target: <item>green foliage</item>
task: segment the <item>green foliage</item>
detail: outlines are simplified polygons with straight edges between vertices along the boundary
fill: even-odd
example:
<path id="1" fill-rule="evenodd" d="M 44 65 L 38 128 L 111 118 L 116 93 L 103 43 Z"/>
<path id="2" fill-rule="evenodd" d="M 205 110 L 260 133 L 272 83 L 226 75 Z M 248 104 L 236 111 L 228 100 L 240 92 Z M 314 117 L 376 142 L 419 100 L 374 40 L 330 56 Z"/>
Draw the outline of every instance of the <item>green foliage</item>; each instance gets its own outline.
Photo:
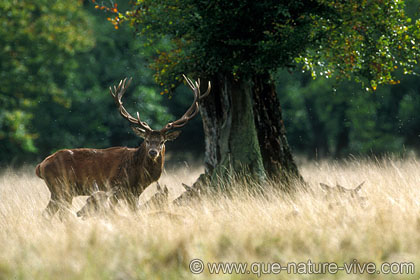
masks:
<path id="1" fill-rule="evenodd" d="M 382 89 L 374 95 L 366 95 L 364 90 L 377 90 L 378 85 L 385 84 L 398 85 L 400 74 L 413 74 L 419 58 L 420 22 L 414 1 L 387 0 L 359 1 L 320 0 L 316 1 L 254 1 L 244 0 L 226 1 L 182 0 L 159 1 L 139 0 L 120 18 L 135 27 L 142 38 L 146 37 L 151 45 L 163 37 L 172 43 L 160 52 L 153 64 L 157 81 L 170 88 L 175 86 L 180 73 L 187 72 L 203 77 L 212 77 L 216 74 L 227 75 L 233 74 L 236 79 L 247 79 L 251 76 L 269 72 L 274 73 L 280 68 L 297 69 L 311 72 L 313 78 L 322 76 L 335 79 L 310 82 L 310 77 L 297 75 L 297 80 L 277 76 L 282 103 L 285 107 L 285 117 L 292 143 L 300 143 L 300 150 L 320 150 L 320 154 L 339 155 L 350 153 L 381 153 L 387 151 L 400 151 L 403 144 L 407 144 L 417 137 L 411 130 L 415 124 L 409 102 L 416 96 L 407 92 L 399 93 L 401 87 Z M 337 87 L 337 80 L 354 80 L 362 84 L 363 91 L 358 86 L 348 82 Z M 400 134 L 405 129 L 410 132 L 410 137 Z M 399 106 L 410 112 L 406 117 Z M 405 9 L 407 2 L 410 9 L 407 16 Z"/>
<path id="2" fill-rule="evenodd" d="M 419 58 L 420 20 L 415 21 L 405 15 L 405 2 L 392 0 L 354 1 L 319 0 L 315 1 L 275 1 L 271 0 L 261 1 L 240 0 L 230 1 L 179 0 L 163 1 L 137 0 L 131 9 L 121 16 L 121 22 L 128 21 L 137 28 L 140 34 L 146 37 L 151 41 L 165 37 L 172 41 L 171 49 L 162 51 L 154 64 L 157 80 L 171 87 L 181 72 L 193 72 L 200 76 L 211 76 L 217 73 L 230 73 L 237 77 L 242 77 L 275 70 L 281 67 L 296 67 L 296 63 L 302 64 L 304 70 L 311 70 L 313 77 L 321 76 L 354 79 L 374 91 L 379 84 L 398 84 L 393 74 L 395 70 L 401 68 L 407 74 L 413 73 L 413 69 Z"/>
<path id="3" fill-rule="evenodd" d="M 145 58 L 152 50 L 143 48 L 143 43 L 132 39 L 131 31 L 124 27 L 118 32 L 110 25 L 106 24 L 103 14 L 96 11 L 90 6 L 82 7 L 80 1 L 57 1 L 52 4 L 46 1 L 4 1 L 0 4 L 2 28 L 0 32 L 2 39 L 0 47 L 0 63 L 1 89 L 0 99 L 2 110 L 0 114 L 0 162 L 10 164 L 12 159 L 20 161 L 41 158 L 61 148 L 90 147 L 108 147 L 112 145 L 136 145 L 139 141 L 132 133 L 127 123 L 118 114 L 114 102 L 110 96 L 108 87 L 127 76 L 135 78 L 124 99 L 127 107 L 131 112 L 140 111 L 142 118 L 146 120 L 153 126 L 162 126 L 172 117 L 160 103 L 164 98 L 155 92 L 159 90 L 151 77 L 151 71 Z"/>
<path id="4" fill-rule="evenodd" d="M 76 70 L 69 74 L 64 89 L 68 92 L 71 102 L 67 108 L 50 100 L 45 100 L 39 104 L 35 113 L 38 117 L 34 122 L 35 129 L 44 136 L 37 139 L 36 144 L 40 148 L 39 155 L 43 157 L 60 148 L 79 147 L 93 147 L 102 148 L 121 145 L 136 146 L 140 140 L 132 132 L 127 121 L 120 116 L 114 102 L 109 93 L 109 86 L 117 84 L 125 77 L 133 77 L 133 81 L 124 97 L 124 104 L 131 114 L 135 115 L 136 110 L 140 112 L 141 117 L 153 127 L 163 126 L 172 117 L 165 108 L 161 106 L 162 96 L 156 93 L 159 89 L 152 79 L 151 70 L 147 67 L 148 63 L 145 58 L 151 50 L 144 49 L 142 41 L 132 40 L 132 32 L 124 27 L 117 31 L 107 23 L 102 13 L 94 10 L 92 6 L 88 6 L 89 27 L 94 35 L 95 45 L 89 51 L 75 55 L 77 66 Z M 43 114 L 44 109 L 48 107 L 48 114 Z M 53 136 L 49 133 L 54 130 Z"/>
<path id="5" fill-rule="evenodd" d="M 36 151 L 34 141 L 39 135 L 31 129 L 31 122 L 35 116 L 30 112 L 42 100 L 51 100 L 66 107 L 69 103 L 68 97 L 62 87 L 65 82 L 65 76 L 76 69 L 76 62 L 73 58 L 75 53 L 87 50 L 93 45 L 90 34 L 90 30 L 85 27 L 87 23 L 85 12 L 81 9 L 78 1 L 54 1 L 54 3 L 45 0 L 37 1 L 15 1 L 8 0 L 0 2 L 0 35 L 1 39 L 0 44 L 0 106 L 3 110 L 0 114 L 0 157 L 4 159 L 12 154 L 16 154 Z"/>
<path id="6" fill-rule="evenodd" d="M 312 71 L 314 77 L 327 76 L 342 78 L 356 78 L 372 89 L 382 83 L 399 83 L 393 73 L 415 72 L 413 66 L 418 59 L 419 21 L 414 19 L 419 7 L 417 1 L 407 1 L 410 8 L 405 15 L 403 1 L 244 1 L 207 1 L 177 0 L 163 1 L 137 0 L 126 13 L 121 13 L 114 5 L 105 14 L 91 4 L 78 1 L 19 1 L 5 0 L 0 3 L 0 116 L 0 162 L 9 164 L 11 159 L 30 160 L 37 156 L 39 160 L 59 148 L 90 147 L 107 147 L 117 145 L 135 146 L 139 141 L 130 130 L 128 123 L 120 117 L 107 88 L 127 76 L 133 76 L 133 82 L 124 98 L 127 109 L 134 115 L 137 110 L 154 129 L 183 114 L 191 102 L 190 90 L 180 87 L 169 99 L 157 93 L 168 93 L 162 86 L 174 90 L 180 82 L 180 72 L 207 78 L 216 73 L 233 74 L 238 80 L 260 72 L 296 67 L 296 60 L 303 63 L 304 69 Z M 401 79 L 402 83 L 392 88 L 380 88 L 372 95 L 361 91 L 359 86 L 346 82 L 338 88 L 334 79 L 311 81 L 311 77 L 281 73 L 277 76 L 290 142 L 298 151 L 324 150 L 325 154 L 342 155 L 351 152 L 365 153 L 369 152 L 400 151 L 403 144 L 409 147 L 418 147 L 419 81 L 414 77 Z M 180 140 L 173 143 L 177 149 L 202 150 L 203 142 L 200 122 L 197 117 L 184 128 Z M 119 24 L 125 21 L 136 26 L 139 36 L 134 38 L 129 26 Z M 123 3 L 118 3 L 118 9 L 126 9 Z M 114 25 L 106 23 L 107 16 Z"/>
<path id="7" fill-rule="evenodd" d="M 175 0 L 171 1 L 137 1 L 131 10 L 127 12 L 123 20 L 128 21 L 138 29 L 140 34 L 147 37 L 152 43 L 163 36 L 172 41 L 171 49 L 159 52 L 159 57 L 154 64 L 156 71 L 156 79 L 168 86 L 173 87 L 173 81 L 179 77 L 179 73 L 186 72 L 194 73 L 202 77 L 208 77 L 217 73 L 230 73 L 237 77 L 253 75 L 258 72 L 264 72 L 268 69 L 273 69 L 293 63 L 293 59 L 306 49 L 312 43 L 306 39 L 311 31 L 310 27 L 313 23 L 310 14 L 324 14 L 324 7 L 313 1 L 210 1 Z"/>
<path id="8" fill-rule="evenodd" d="M 310 48 L 296 60 L 304 64 L 303 69 L 312 71 L 312 77 L 322 75 L 329 77 L 334 76 L 339 79 L 346 78 L 350 79 L 353 77 L 367 87 L 366 90 L 375 90 L 379 84 L 399 84 L 393 73 L 397 69 L 402 68 L 405 74 L 412 74 L 420 55 L 419 45 L 420 41 L 420 19 L 414 21 L 404 13 L 405 1 L 384 0 L 342 1 L 322 0 L 321 3 L 329 7 L 333 13 L 329 16 L 316 18 L 313 30 L 314 45 Z"/>
<path id="9" fill-rule="evenodd" d="M 415 76 L 402 77 L 400 85 L 379 87 L 376 92 L 367 94 L 359 85 L 354 82 L 343 83 L 339 86 L 335 85 L 333 80 L 323 78 L 312 80 L 309 74 L 289 73 L 285 71 L 277 73 L 278 92 L 282 103 L 285 124 L 287 128 L 289 142 L 295 151 L 312 157 L 317 156 L 335 156 L 339 157 L 351 154 L 363 155 L 368 154 L 382 154 L 391 152 L 400 153 L 409 150 L 419 150 L 419 131 L 420 123 L 417 116 L 420 106 L 419 98 L 420 88 L 419 78 Z"/>

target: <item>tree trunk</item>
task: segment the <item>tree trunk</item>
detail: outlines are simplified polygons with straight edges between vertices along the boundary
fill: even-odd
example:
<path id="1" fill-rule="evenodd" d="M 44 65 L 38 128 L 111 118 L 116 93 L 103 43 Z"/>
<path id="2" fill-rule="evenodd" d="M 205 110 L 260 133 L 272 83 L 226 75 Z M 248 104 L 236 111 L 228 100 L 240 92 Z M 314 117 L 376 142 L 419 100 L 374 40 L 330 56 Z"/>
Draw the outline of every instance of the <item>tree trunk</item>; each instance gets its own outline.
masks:
<path id="1" fill-rule="evenodd" d="M 289 184 L 292 177 L 302 180 L 292 156 L 286 137 L 280 106 L 276 93 L 275 88 L 268 75 L 254 77 L 252 80 L 236 80 L 228 75 L 219 75 L 212 79 L 212 93 L 202 101 L 200 106 L 205 136 L 205 169 L 207 178 L 222 178 L 230 171 L 239 172 L 246 171 L 258 180 L 263 180 L 268 177 Z"/>
<path id="2" fill-rule="evenodd" d="M 282 116 L 282 112 L 274 85 L 269 74 L 263 75 L 256 75 L 253 80 L 254 119 L 257 130 L 260 149 L 262 155 L 265 171 L 269 178 L 281 181 L 287 185 L 290 185 L 291 181 L 297 179 L 303 182 L 303 180 L 294 161 L 286 136 L 286 132 Z"/>
<path id="3" fill-rule="evenodd" d="M 236 172 L 241 171 L 249 172 L 258 179 L 265 179 L 265 174 L 256 131 L 253 114 L 251 84 L 246 81 L 238 81 L 226 75 L 220 75 L 212 80 L 212 93 L 206 98 L 202 102 L 200 106 L 205 136 L 205 163 L 206 173 L 212 177 L 223 178 L 226 173 L 230 171 Z"/>

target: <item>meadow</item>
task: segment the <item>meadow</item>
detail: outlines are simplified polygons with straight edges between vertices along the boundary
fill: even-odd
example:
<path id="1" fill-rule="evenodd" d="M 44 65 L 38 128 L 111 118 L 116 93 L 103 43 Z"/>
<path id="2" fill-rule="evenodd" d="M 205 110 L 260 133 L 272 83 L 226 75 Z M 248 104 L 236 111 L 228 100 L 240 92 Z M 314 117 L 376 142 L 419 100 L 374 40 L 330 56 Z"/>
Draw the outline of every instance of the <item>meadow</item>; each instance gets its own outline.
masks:
<path id="1" fill-rule="evenodd" d="M 232 196 L 215 195 L 181 206 L 170 205 L 164 210 L 150 209 L 133 213 L 123 208 L 113 215 L 82 220 L 73 215 L 62 221 L 56 217 L 50 221 L 44 219 L 41 214 L 49 199 L 49 193 L 43 181 L 35 176 L 32 167 L 19 170 L 4 170 L 0 176 L 0 279 L 217 279 L 420 279 L 420 161 L 414 157 L 402 160 L 393 158 L 373 160 L 354 159 L 337 162 L 332 161 L 306 162 L 300 164 L 301 172 L 312 192 L 298 191 L 291 196 L 278 191 L 275 184 L 266 182 L 266 196 L 258 196 L 248 190 L 256 186 L 241 186 L 241 182 L 232 183 L 235 190 Z M 273 263 L 284 265 L 291 262 L 300 263 L 310 261 L 314 263 L 359 264 L 374 263 L 378 267 L 384 263 L 412 263 L 416 266 L 414 274 L 354 273 L 299 274 L 269 273 L 268 266 Z M 182 191 L 181 183 L 192 184 L 203 169 L 187 167 L 179 169 L 168 169 L 159 181 L 170 189 L 170 199 L 176 198 Z M 360 194 L 367 198 L 367 203 L 362 205 L 356 201 L 338 196 L 327 196 L 318 183 L 323 183 L 333 186 L 337 184 L 352 189 L 364 181 Z M 207 265 L 214 262 L 247 262 L 249 266 L 244 274 L 211 274 Z M 198 258 L 204 263 L 204 272 L 194 275 L 190 270 L 190 261 Z M 84 203 L 85 196 L 73 200 L 73 212 L 77 211 Z M 144 202 L 156 189 L 152 184 L 141 197 Z M 252 263 L 261 263 L 257 266 L 249 268 Z"/>

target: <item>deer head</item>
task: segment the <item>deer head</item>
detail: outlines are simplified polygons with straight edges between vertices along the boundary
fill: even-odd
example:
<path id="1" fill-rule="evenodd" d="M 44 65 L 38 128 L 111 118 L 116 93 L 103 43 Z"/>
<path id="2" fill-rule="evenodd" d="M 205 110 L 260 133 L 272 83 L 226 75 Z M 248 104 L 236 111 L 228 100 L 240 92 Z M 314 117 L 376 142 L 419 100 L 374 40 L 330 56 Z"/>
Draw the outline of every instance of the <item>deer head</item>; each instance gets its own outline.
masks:
<path id="1" fill-rule="evenodd" d="M 84 219 L 90 216 L 100 214 L 105 214 L 111 211 L 113 211 L 113 204 L 111 200 L 114 194 L 113 192 L 97 191 L 93 193 L 88 198 L 85 205 L 76 213 L 78 217 L 82 217 L 80 218 Z"/>
<path id="2" fill-rule="evenodd" d="M 201 197 L 201 187 L 199 186 L 191 187 L 183 183 L 182 184 L 185 189 L 185 191 L 172 202 L 173 204 L 177 205 L 181 205 L 185 204 L 194 200 L 199 200 Z"/>
<path id="3" fill-rule="evenodd" d="M 211 84 L 209 81 L 207 90 L 202 96 L 200 92 L 200 80 L 194 82 L 190 79 L 183 75 L 184 78 L 191 89 L 193 91 L 194 97 L 193 103 L 180 119 L 169 123 L 159 130 L 154 130 L 145 122 L 141 120 L 138 111 L 136 119 L 130 115 L 124 107 L 121 100 L 127 88 L 132 81 L 131 77 L 127 82 L 127 78 L 121 81 L 118 86 L 110 87 L 110 92 L 118 106 L 119 111 L 122 117 L 129 121 L 133 126 L 132 128 L 138 136 L 144 139 L 147 155 L 152 159 L 156 159 L 161 154 L 164 147 L 164 142 L 176 139 L 179 135 L 181 131 L 173 131 L 171 129 L 180 128 L 186 125 L 190 119 L 191 119 L 199 112 L 199 106 L 198 102 L 209 94 L 211 89 Z"/>
<path id="4" fill-rule="evenodd" d="M 163 189 L 158 182 L 155 183 L 157 183 L 156 187 L 156 191 L 152 197 L 142 205 L 139 206 L 141 210 L 153 208 L 161 208 L 166 207 L 168 203 L 169 191 L 166 185 L 163 186 Z"/>
<path id="5" fill-rule="evenodd" d="M 343 202 L 347 201 L 351 203 L 357 203 L 364 207 L 366 206 L 367 199 L 366 197 L 361 195 L 360 191 L 364 182 L 360 183 L 357 187 L 353 189 L 349 189 L 342 186 L 336 183 L 336 187 L 331 187 L 325 184 L 321 183 L 320 184 L 321 187 L 324 191 L 326 195 L 325 194 L 325 199 L 330 200 L 335 200 L 335 202 L 336 206 L 341 204 L 341 202 Z M 330 204 L 330 208 L 334 205 Z"/>

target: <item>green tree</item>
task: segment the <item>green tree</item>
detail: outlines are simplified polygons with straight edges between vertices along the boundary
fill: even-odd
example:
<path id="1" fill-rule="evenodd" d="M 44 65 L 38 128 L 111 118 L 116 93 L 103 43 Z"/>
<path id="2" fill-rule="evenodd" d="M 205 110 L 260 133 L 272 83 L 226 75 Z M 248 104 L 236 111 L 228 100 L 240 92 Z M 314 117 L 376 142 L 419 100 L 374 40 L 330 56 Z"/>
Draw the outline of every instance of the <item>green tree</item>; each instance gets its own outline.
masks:
<path id="1" fill-rule="evenodd" d="M 2 25 L 0 47 L 0 101 L 2 110 L 0 112 L 0 164 L 10 164 L 40 160 L 60 148 L 91 147 L 100 148 L 121 145 L 137 145 L 138 138 L 131 134 L 131 129 L 121 118 L 109 93 L 109 86 L 117 83 L 126 76 L 134 76 L 134 81 L 125 98 L 128 109 L 140 111 L 144 119 L 154 126 L 164 125 L 172 116 L 160 103 L 165 98 L 155 92 L 162 90 L 154 82 L 147 58 L 155 51 L 151 48 L 144 48 L 144 43 L 139 40 L 134 40 L 128 26 L 117 31 L 112 26 L 107 24 L 103 14 L 87 3 L 83 6 L 81 1 L 56 1 L 52 4 L 47 1 L 31 1 L 3 1 L 0 5 L 0 21 Z"/>
<path id="2" fill-rule="evenodd" d="M 275 75 L 279 97 L 282 101 L 285 125 L 288 129 L 288 138 L 294 151 L 312 158 L 331 157 L 344 157 L 350 155 L 380 155 L 388 153 L 403 153 L 407 150 L 419 150 L 418 131 L 414 127 L 419 127 L 415 111 L 420 109 L 416 102 L 419 91 L 419 76 L 406 76 L 401 78 L 401 83 L 397 85 L 387 85 L 380 87 L 374 92 L 367 92 L 356 83 L 351 81 L 338 84 L 334 80 L 322 78 L 312 80 L 309 73 L 294 73 L 290 74 L 285 71 L 281 71 Z"/>
<path id="3" fill-rule="evenodd" d="M 144 48 L 141 40 L 133 40 L 132 32 L 128 27 L 124 27 L 117 31 L 107 22 L 102 13 L 90 5 L 85 5 L 85 9 L 88 18 L 87 27 L 92 31 L 90 36 L 94 43 L 90 49 L 74 56 L 75 69 L 66 75 L 66 83 L 61 86 L 67 92 L 68 104 L 59 104 L 50 99 L 44 99 L 39 102 L 33 112 L 35 117 L 32 123 L 34 128 L 41 135 L 34 142 L 38 150 L 39 160 L 60 148 L 89 147 L 101 148 L 124 145 L 134 146 L 138 144 L 138 138 L 132 132 L 127 122 L 122 119 L 117 110 L 114 102 L 109 93 L 109 86 L 116 84 L 125 77 L 133 77 L 133 82 L 124 98 L 125 106 L 133 112 L 139 111 L 142 117 L 153 126 L 163 125 L 171 116 L 161 104 L 164 97 L 156 93 L 159 89 L 152 77 L 152 70 L 147 67 L 149 63 L 146 59 L 153 50 Z"/>
<path id="4" fill-rule="evenodd" d="M 176 0 L 165 1 L 137 0 L 131 9 L 124 14 L 115 11 L 117 16 L 112 21 L 117 26 L 124 21 L 129 21 L 141 36 L 146 36 L 149 40 L 167 38 L 171 43 L 171 48 L 162 50 L 154 63 L 157 81 L 170 87 L 175 87 L 181 73 L 186 73 L 212 81 L 212 94 L 200 105 L 206 139 L 205 165 L 207 175 L 221 175 L 227 167 L 237 170 L 245 168 L 259 177 L 269 176 L 283 180 L 289 176 L 300 177 L 287 142 L 279 103 L 271 75 L 279 68 L 296 68 L 302 65 L 304 70 L 311 71 L 313 77 L 322 76 L 339 79 L 347 78 L 359 81 L 369 90 L 375 90 L 379 84 L 398 84 L 392 73 L 398 68 L 410 74 L 419 57 L 418 42 L 420 38 L 420 21 L 413 21 L 404 14 L 404 1 L 340 1 L 336 0 L 264 1 L 236 0 L 232 1 Z"/>
<path id="5" fill-rule="evenodd" d="M 67 75 L 73 71 L 77 65 L 74 58 L 75 54 L 89 49 L 92 45 L 90 29 L 86 28 L 87 22 L 87 15 L 80 7 L 80 1 L 13 1 L 5 0 L 0 3 L 0 61 L 0 128 L 0 158 L 4 161 L 8 161 L 14 156 L 23 156 L 36 151 L 34 141 L 39 135 L 31 125 L 34 116 L 32 110 L 43 100 L 50 100 L 55 103 L 67 106 L 69 101 L 67 93 L 63 88 L 67 81 Z"/>

